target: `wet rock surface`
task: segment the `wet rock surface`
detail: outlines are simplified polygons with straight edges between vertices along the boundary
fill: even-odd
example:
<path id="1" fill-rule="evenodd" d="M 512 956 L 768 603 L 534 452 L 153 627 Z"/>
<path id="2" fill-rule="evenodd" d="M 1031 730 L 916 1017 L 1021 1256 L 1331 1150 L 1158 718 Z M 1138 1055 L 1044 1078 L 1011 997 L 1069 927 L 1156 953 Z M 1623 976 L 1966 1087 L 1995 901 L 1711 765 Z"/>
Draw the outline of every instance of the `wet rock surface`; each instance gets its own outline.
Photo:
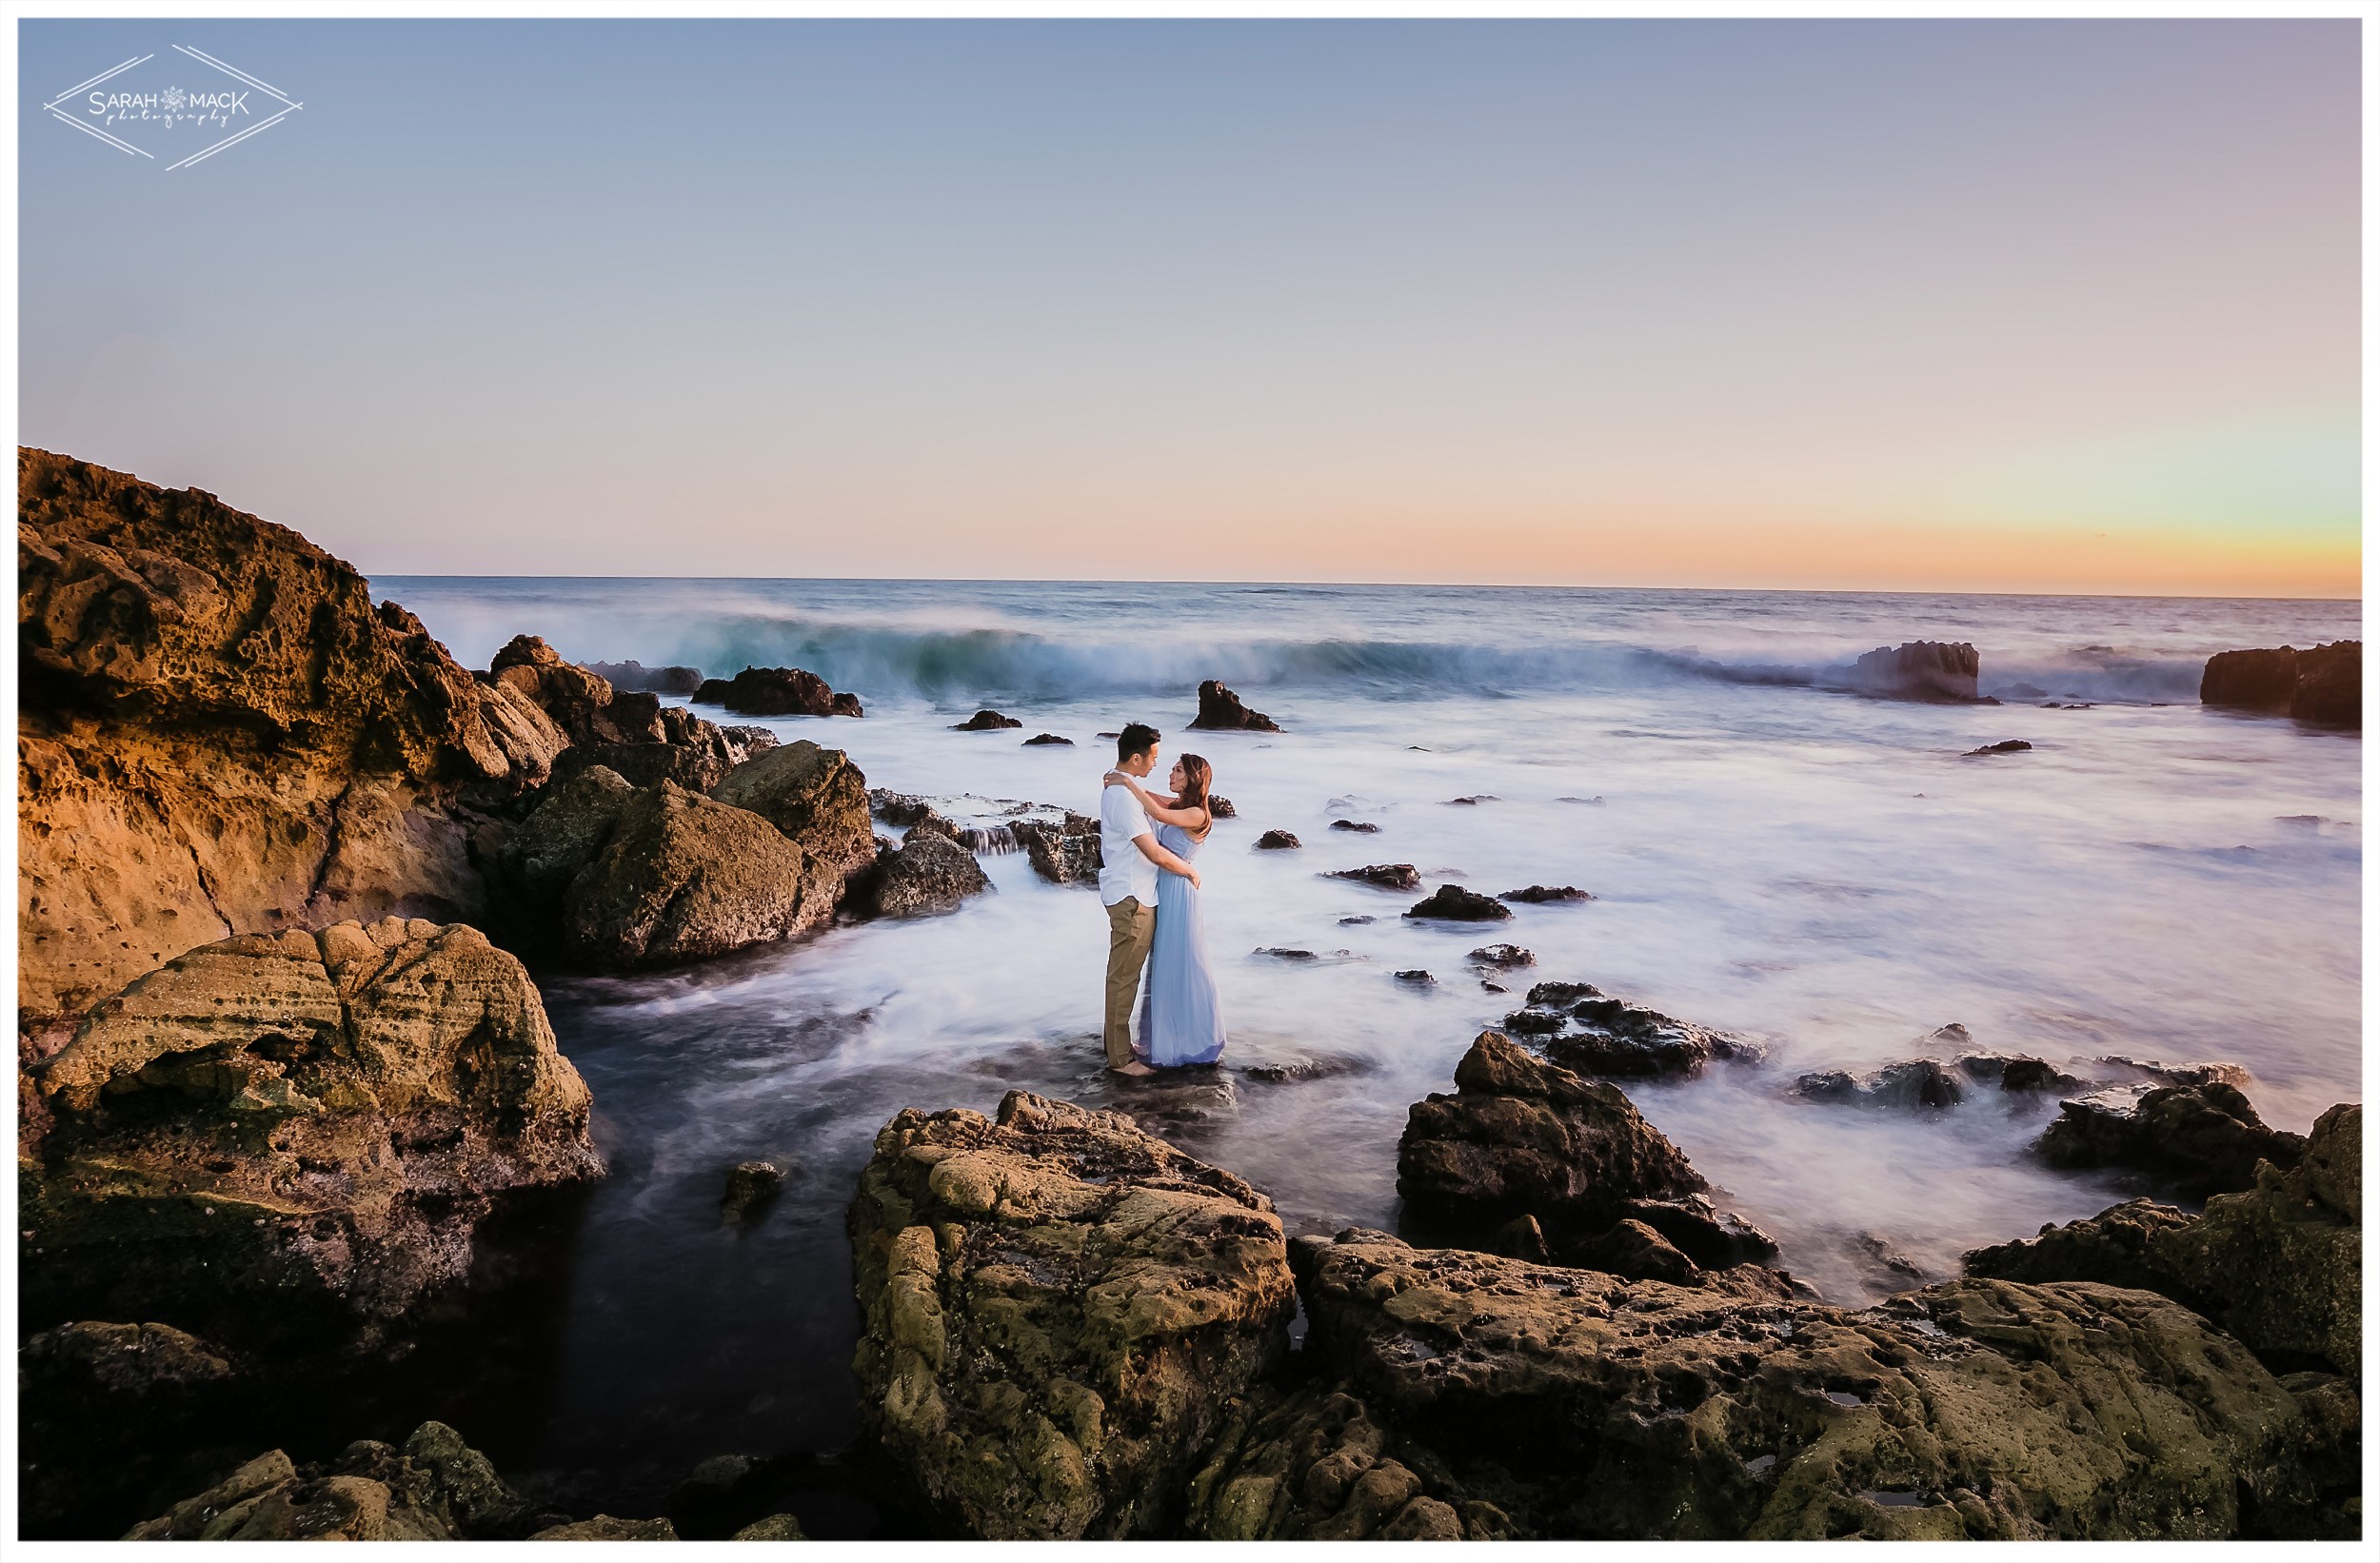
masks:
<path id="1" fill-rule="evenodd" d="M 1979 657 L 1973 645 L 1964 643 L 1919 642 L 1876 649 L 1862 655 L 1843 674 L 1846 686 L 1856 692 L 1879 698 L 1934 702 L 1971 702 L 1978 699 Z"/>
<path id="2" fill-rule="evenodd" d="M 1299 850 L 1302 844 L 1297 836 L 1285 830 L 1275 829 L 1264 832 L 1255 844 L 1257 850 Z"/>
<path id="3" fill-rule="evenodd" d="M 720 1207 L 723 1218 L 734 1223 L 746 1223 L 758 1216 L 782 1191 L 785 1178 L 784 1171 L 773 1163 L 763 1160 L 749 1160 L 733 1165 L 726 1174 Z"/>
<path id="4" fill-rule="evenodd" d="M 1966 752 L 1969 758 L 2029 752 L 2033 747 L 2029 742 L 2021 740 L 2008 740 L 1981 746 Z"/>
<path id="5" fill-rule="evenodd" d="M 185 955 L 92 1009 L 70 1043 L 41 1067 L 34 1085 L 51 1122 L 24 1169 L 22 1221 L 43 1261 L 24 1276 L 50 1314 L 169 1319 L 223 1337 L 316 1328 L 370 1333 L 466 1274 L 475 1228 L 506 1192 L 599 1177 L 603 1164 L 587 1137 L 588 1091 L 555 1044 L 541 1000 L 519 961 L 466 926 L 393 920 L 224 940 Z"/>
<path id="6" fill-rule="evenodd" d="M 1407 919 L 1427 920 L 1489 921 L 1509 920 L 1514 914 L 1498 900 L 1447 882 L 1403 914 Z"/>
<path id="7" fill-rule="evenodd" d="M 278 1449 L 248 1461 L 221 1481 L 127 1533 L 125 1540 L 379 1541 L 508 1540 L 552 1533 L 542 1529 L 567 1517 L 541 1512 L 507 1486 L 485 1455 L 467 1446 L 453 1429 L 434 1421 L 422 1424 L 400 1447 L 367 1439 L 351 1444 L 334 1459 L 299 1467 Z"/>
<path id="8" fill-rule="evenodd" d="M 1023 746 L 1073 746 L 1073 740 L 1061 736 L 1044 732 L 1023 741 Z"/>
<path id="9" fill-rule="evenodd" d="M 1497 970 L 1516 970 L 1536 964 L 1536 957 L 1530 950 L 1511 943 L 1497 943 L 1475 949 L 1469 953 L 1469 960 L 1481 966 Z"/>
<path id="10" fill-rule="evenodd" d="M 746 667 L 730 679 L 705 679 L 692 698 L 698 703 L 722 705 L 738 714 L 761 716 L 863 717 L 863 709 L 857 694 L 833 691 L 823 679 L 803 669 Z"/>
<path id="11" fill-rule="evenodd" d="M 844 751 L 827 748 L 801 739 L 756 755 L 735 767 L 710 790 L 715 801 L 759 814 L 813 859 L 845 876 L 868 867 L 875 856 L 870 796 L 864 776 Z"/>
<path id="12" fill-rule="evenodd" d="M 2361 643 L 2345 641 L 2318 645 L 2302 651 L 2288 647 L 2220 652 L 2209 660 L 2202 680 L 2199 696 L 2203 704 L 2288 716 L 2311 724 L 2361 728 Z"/>
<path id="13" fill-rule="evenodd" d="M 1064 810 L 1060 821 L 1021 820 L 1008 827 L 1037 874 L 1052 883 L 1095 886 L 1102 860 L 1097 819 Z"/>
<path id="14" fill-rule="evenodd" d="M 1294 1296 L 1280 1229 L 1268 1201 L 1234 1176 L 1187 1157 L 1121 1117 L 1012 1091 L 993 1119 L 970 1111 L 902 1112 L 881 1132 L 850 1213 L 858 1296 L 866 1319 L 857 1361 L 863 1424 L 889 1478 L 911 1488 L 922 1512 L 942 1532 L 998 1539 L 1160 1534 L 1175 1521 L 1183 1490 L 1228 1402 L 1282 1355 Z"/>
<path id="15" fill-rule="evenodd" d="M 812 931 L 831 921 L 846 879 L 840 865 L 810 855 L 760 815 L 665 783 L 635 793 L 621 808 L 606 844 L 573 879 L 563 900 L 562 935 L 573 958 L 594 966 L 622 970 L 701 960 Z"/>
<path id="16" fill-rule="evenodd" d="M 2257 1164 L 2267 1160 L 2285 1170 L 2295 1167 L 2304 1148 L 2304 1138 L 2266 1126 L 2245 1095 L 2233 1085 L 2211 1081 L 2201 1085 L 2110 1088 L 2060 1103 L 2061 1116 L 2044 1131 L 2035 1149 L 2050 1165 L 2067 1168 L 2113 1167 L 2132 1169 L 2178 1193 L 2196 1197 L 2254 1187 Z"/>
<path id="17" fill-rule="evenodd" d="M 1328 872 L 1325 877 L 1353 880 L 1391 890 L 1412 890 L 1420 888 L 1420 879 L 1416 866 L 1410 863 L 1366 865 L 1359 868 Z"/>
<path id="18" fill-rule="evenodd" d="M 1571 903 L 1590 901 L 1596 899 L 1587 892 L 1573 886 L 1552 886 L 1534 884 L 1523 888 L 1505 892 L 1498 899 L 1506 901 L 1524 904 Z"/>
<path id="19" fill-rule="evenodd" d="M 1561 1067 L 1585 1075 L 1615 1078 L 1688 1077 L 1699 1074 L 1711 1059 L 1757 1060 L 1765 1050 L 1755 1041 L 1687 1022 L 1604 992 L 1591 983 L 1549 980 L 1533 985 L 1526 997 L 1526 1007 L 1504 1017 L 1504 1027 L 1510 1033 L 1542 1039 L 1547 1057 Z"/>
<path id="20" fill-rule="evenodd" d="M 2101 1287 L 1951 1281 L 1863 1312 L 1541 1266 L 1489 1255 L 1413 1248 L 1385 1235 L 1357 1230 L 1292 1245 L 1308 1317 L 1312 1379 L 1243 1398 L 1191 1488 L 1191 1533 L 1217 1538 L 1424 1535 L 1587 1539 L 2202 1537 L 2305 1534 L 2319 1528 L 2302 1402 L 2228 1337 L 2167 1298 Z"/>
<path id="21" fill-rule="evenodd" d="M 1196 730 L 1240 730 L 1277 733 L 1283 730 L 1266 714 L 1249 709 L 1239 697 L 1219 681 L 1209 680 L 1201 683 L 1198 690 L 1199 711 L 1189 726 Z"/>
<path id="22" fill-rule="evenodd" d="M 953 724 L 953 731 L 991 731 L 1021 728 L 1023 724 L 1020 719 L 1011 718 L 989 708 L 983 708 L 964 722 Z"/>
<path id="23" fill-rule="evenodd" d="M 973 854 L 952 838 L 922 825 L 911 827 L 897 850 L 881 854 L 870 894 L 874 912 L 882 917 L 903 918 L 930 915 L 956 909 L 965 898 L 990 890 L 991 882 Z"/>

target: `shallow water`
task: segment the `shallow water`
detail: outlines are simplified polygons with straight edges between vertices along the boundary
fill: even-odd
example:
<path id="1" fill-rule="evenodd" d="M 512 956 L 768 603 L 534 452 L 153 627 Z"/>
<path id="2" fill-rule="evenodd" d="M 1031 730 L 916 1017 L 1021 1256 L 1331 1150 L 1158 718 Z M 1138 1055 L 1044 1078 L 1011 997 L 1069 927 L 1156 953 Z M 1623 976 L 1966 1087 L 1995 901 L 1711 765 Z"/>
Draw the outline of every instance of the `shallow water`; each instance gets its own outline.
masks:
<path id="1" fill-rule="evenodd" d="M 691 971 L 621 981 L 540 975 L 562 1045 L 590 1081 L 613 1177 L 521 1243 L 542 1278 L 514 1292 L 502 1331 L 462 1318 L 402 1413 L 469 1398 L 468 1434 L 506 1468 L 631 1512 L 708 1454 L 840 1446 L 856 1430 L 844 1207 L 876 1129 L 902 1106 L 991 1108 L 1012 1087 L 1116 1106 L 1267 1191 L 1294 1231 L 1396 1224 L 1395 1145 L 1407 1110 L 1537 978 L 1576 979 L 1770 1044 L 1769 1060 L 1630 1093 L 1807 1280 L 1848 1301 L 1911 1283 L 1875 1256 L 1948 1276 L 1964 1249 L 2100 1210 L 2123 1192 L 2112 1179 L 2048 1173 L 2023 1155 L 2055 1104 L 1983 1097 L 1942 1114 L 1874 1112 L 1791 1100 L 1797 1073 L 1920 1056 L 1934 1028 L 1958 1020 L 1981 1046 L 2078 1061 L 2108 1054 L 2246 1063 L 2267 1119 L 2301 1131 L 2330 1102 L 2359 1098 L 2360 739 L 2198 708 L 2196 673 L 2212 650 L 2358 635 L 2358 603 L 1388 588 L 419 580 L 378 581 L 473 665 L 524 630 L 576 659 L 805 665 L 866 700 L 866 719 L 770 722 L 779 732 L 844 746 L 879 786 L 1092 807 L 1108 748 L 1094 735 L 1142 719 L 1210 760 L 1238 810 L 1202 853 L 1207 923 L 1233 1039 L 1224 1068 L 1142 1085 L 1103 1078 L 1096 1043 L 1105 928 L 1095 894 L 1043 884 L 1016 854 L 985 860 L 997 891 L 936 920 L 863 925 Z M 1923 637 L 1975 642 L 1986 691 L 2024 683 L 2090 709 L 1892 704 L 1804 686 L 1871 646 Z M 1380 861 L 1493 894 L 1532 882 L 1578 884 L 1597 900 L 1520 908 L 1502 925 L 1419 926 L 1398 916 L 1417 898 L 1319 876 Z M 724 1226 L 716 1208 L 724 1168 L 759 1157 L 795 1167 L 783 1197 L 748 1230 Z M 1197 679 L 1220 674 L 1288 733 L 1186 734 Z M 1537 954 L 1505 997 L 1483 990 L 1465 952 L 1507 940 Z M 471 1357 L 537 1341 L 537 1371 L 490 1379 Z M 948 731 L 982 703 L 1024 719 L 1021 732 Z M 1320 1065 L 1308 1078 L 1267 1084 L 1242 1070 L 1290 1060 Z M 1301 852 L 1255 853 L 1256 836 L 1278 826 L 1303 838 Z M 1968 759 L 1967 750 L 2012 737 L 2032 753 Z M 1377 836 L 1329 831 L 1339 816 L 1378 822 Z M 1021 747 L 1041 730 L 1074 738 L 1075 748 Z M 1263 947 L 1306 948 L 1329 959 L 1284 962 Z"/>

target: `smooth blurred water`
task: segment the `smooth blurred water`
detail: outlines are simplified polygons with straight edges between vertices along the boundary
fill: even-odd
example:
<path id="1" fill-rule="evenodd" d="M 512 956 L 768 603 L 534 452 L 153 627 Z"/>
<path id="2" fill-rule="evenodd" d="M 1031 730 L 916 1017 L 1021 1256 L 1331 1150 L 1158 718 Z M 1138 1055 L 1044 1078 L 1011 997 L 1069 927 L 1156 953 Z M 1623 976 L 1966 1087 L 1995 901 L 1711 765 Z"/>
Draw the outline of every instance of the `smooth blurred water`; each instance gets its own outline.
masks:
<path id="1" fill-rule="evenodd" d="M 1849 1301 L 1898 1284 L 1868 1253 L 1878 1239 L 1941 1276 L 1964 1249 L 2100 1210 L 2122 1193 L 2112 1179 L 2048 1173 L 2024 1156 L 2054 1104 L 1986 1098 L 1930 1116 L 1810 1105 L 1786 1095 L 1797 1073 L 1917 1057 L 1934 1027 L 1962 1021 L 1980 1046 L 2077 1061 L 2107 1054 L 2245 1063 L 2267 1119 L 2301 1131 L 2325 1105 L 2360 1096 L 2360 738 L 2200 709 L 2195 681 L 2211 651 L 2359 636 L 2357 603 L 1298 586 L 414 579 L 377 581 L 474 666 L 521 631 L 580 660 L 805 666 L 864 699 L 867 718 L 768 722 L 848 750 L 877 786 L 1092 807 L 1111 747 L 1094 736 L 1138 719 L 1209 760 L 1238 808 L 1200 859 L 1232 1043 L 1222 1071 L 1136 1086 L 1101 1076 L 1097 1039 L 1105 926 L 1095 894 L 1043 884 L 1018 855 L 985 861 L 997 890 L 941 919 L 843 927 L 799 944 L 635 980 L 540 976 L 562 1044 L 589 1080 L 614 1174 L 548 1242 L 538 1383 L 479 1412 L 491 1454 L 584 1492 L 650 1494 L 704 1454 L 839 1445 L 855 1430 L 844 1208 L 875 1131 L 901 1106 L 990 1108 L 1014 1086 L 1117 1107 L 1266 1190 L 1295 1231 L 1396 1223 L 1395 1147 L 1406 1112 L 1537 978 L 1582 979 L 1685 1019 L 1765 1039 L 1770 1061 L 1631 1094 L 1808 1280 Z M 1987 691 L 2025 684 L 2091 709 L 1887 703 L 1806 686 L 1864 650 L 1920 637 L 1975 643 Z M 1578 884 L 1597 900 L 1521 908 L 1508 924 L 1454 928 L 1401 920 L 1414 899 L 1319 875 L 1381 861 L 1493 894 L 1533 882 Z M 757 1156 L 796 1167 L 783 1198 L 749 1231 L 724 1227 L 715 1210 L 725 1167 Z M 1186 733 L 1198 679 L 1221 676 L 1286 733 Z M 1508 997 L 1483 991 L 1464 954 L 1494 940 L 1537 952 Z M 1270 1084 L 1240 1073 L 1252 1062 L 1319 1061 L 1314 1078 Z M 1023 719 L 1021 732 L 949 731 L 983 703 Z M 1297 832 L 1301 852 L 1252 851 L 1268 827 Z M 2032 753 L 1968 759 L 1976 746 L 2013 737 Z M 1328 958 L 1292 963 L 1251 952 L 1285 945 Z M 1377 836 L 1329 831 L 1338 816 L 1378 822 Z M 1021 747 L 1044 730 L 1076 747 Z"/>

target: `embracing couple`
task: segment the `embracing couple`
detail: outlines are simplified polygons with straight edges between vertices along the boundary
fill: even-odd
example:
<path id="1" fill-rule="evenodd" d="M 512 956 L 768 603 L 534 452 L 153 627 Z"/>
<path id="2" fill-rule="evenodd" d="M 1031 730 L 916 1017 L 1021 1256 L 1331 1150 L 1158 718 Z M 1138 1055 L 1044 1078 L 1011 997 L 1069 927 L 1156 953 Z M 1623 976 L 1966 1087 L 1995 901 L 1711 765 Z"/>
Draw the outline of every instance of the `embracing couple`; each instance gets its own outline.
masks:
<path id="1" fill-rule="evenodd" d="M 1170 769 L 1167 793 L 1151 792 L 1141 782 L 1154 769 L 1161 737 L 1155 728 L 1132 722 L 1118 737 L 1118 767 L 1107 773 L 1099 812 L 1102 866 L 1098 880 L 1111 928 L 1105 1000 L 1104 1046 L 1107 1069 L 1123 1076 L 1147 1076 L 1161 1068 L 1215 1063 L 1225 1044 L 1217 989 L 1207 960 L 1199 896 L 1201 881 L 1191 861 L 1212 828 L 1212 767 L 1200 756 L 1184 755 Z M 1141 992 L 1144 967 L 1147 981 L 1137 1044 L 1131 1022 L 1136 996 Z"/>

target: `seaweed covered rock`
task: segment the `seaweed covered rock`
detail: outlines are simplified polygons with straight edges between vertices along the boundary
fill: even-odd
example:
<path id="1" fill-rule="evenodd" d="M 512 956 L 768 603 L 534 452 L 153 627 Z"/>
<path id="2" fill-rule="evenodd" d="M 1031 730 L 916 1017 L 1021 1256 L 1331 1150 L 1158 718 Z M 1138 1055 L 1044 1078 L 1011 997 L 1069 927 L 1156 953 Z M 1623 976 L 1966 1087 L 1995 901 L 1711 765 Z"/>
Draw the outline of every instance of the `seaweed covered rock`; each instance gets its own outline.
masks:
<path id="1" fill-rule="evenodd" d="M 735 767 L 710 790 L 716 801 L 759 814 L 810 856 L 848 876 L 868 867 L 876 858 L 869 794 L 864 776 L 845 752 L 801 740 L 759 753 Z"/>
<path id="2" fill-rule="evenodd" d="M 431 1420 L 418 1427 L 402 1448 L 371 1440 L 355 1441 L 332 1460 L 298 1467 L 279 1449 L 254 1458 L 216 1484 L 127 1533 L 125 1540 L 368 1540 L 415 1541 L 519 1539 L 559 1516 L 542 1514 L 506 1484 L 484 1454 L 468 1447 L 452 1428 Z"/>
<path id="3" fill-rule="evenodd" d="M 291 530 L 235 510 L 198 489 L 168 490 L 67 456 L 19 449 L 19 1005 L 27 1010 L 75 1013 L 172 957 L 225 937 L 393 914 L 475 920 L 486 913 L 486 890 L 468 846 L 490 808 L 541 781 L 565 737 L 532 706 L 481 685 L 401 606 L 373 603 L 364 577 Z"/>
<path id="4" fill-rule="evenodd" d="M 21 1216 L 43 1260 L 25 1283 L 88 1313 L 169 1320 L 217 1333 L 389 1320 L 466 1273 L 475 1228 L 506 1191 L 585 1180 L 603 1170 L 587 1134 L 588 1091 L 556 1046 L 539 997 L 519 961 L 466 926 L 389 920 L 231 939 L 186 954 L 95 1007 L 34 1081 L 53 1122 L 38 1146 Z"/>
<path id="5" fill-rule="evenodd" d="M 812 856 L 760 815 L 665 783 L 637 793 L 621 807 L 605 848 L 571 880 L 564 899 L 562 932 L 574 957 L 601 967 L 626 968 L 703 959 L 811 931 L 829 922 L 844 889 L 843 866 Z"/>
<path id="6" fill-rule="evenodd" d="M 955 909 L 966 897 L 990 890 L 990 881 L 973 854 L 950 837 L 921 825 L 910 828 L 898 849 L 881 854 L 871 895 L 876 915 L 897 918 L 922 916 Z"/>
<path id="7" fill-rule="evenodd" d="M 1968 1274 L 2036 1282 L 2081 1280 L 2156 1291 L 2202 1312 L 2279 1368 L 2319 1364 L 2351 1377 L 2361 1372 L 2360 1104 L 2339 1104 L 2318 1118 L 2295 1170 L 2262 1167 L 2251 1190 L 2212 1197 L 2199 1217 L 2147 1200 L 2135 1200 L 2026 1239 L 1971 1252 L 1964 1260 Z"/>
<path id="8" fill-rule="evenodd" d="M 2169 1299 L 2112 1288 L 1956 1280 L 1855 1314 L 1804 1302 L 1668 1286 L 1464 1252 L 1418 1249 L 1360 1229 L 1292 1245 L 1308 1319 L 1314 1387 L 1244 1400 L 1192 1486 L 1192 1533 L 1250 1538 L 1366 1534 L 1583 1539 L 2054 1538 L 2192 1537 L 2319 1533 L 2301 1402 L 2237 1344 Z"/>
<path id="9" fill-rule="evenodd" d="M 1232 1175 L 1192 1159 L 1116 1115 L 1012 1091 L 993 1119 L 969 1110 L 899 1113 L 880 1134 L 849 1215 L 863 1335 L 856 1360 L 863 1424 L 891 1478 L 914 1489 L 924 1517 L 944 1533 L 999 1539 L 1162 1534 L 1225 1405 L 1283 1354 L 1295 1297 L 1279 1224 L 1267 1200 Z"/>
<path id="10" fill-rule="evenodd" d="M 2061 1103 L 2061 1115 L 2043 1133 L 2035 1148 L 2050 1165 L 2067 1168 L 2117 1167 L 2137 1170 L 2189 1197 L 2241 1191 L 2254 1186 L 2257 1163 L 2268 1160 L 2284 1170 L 2295 1167 L 2304 1148 L 2303 1137 L 2266 1126 L 2245 1095 L 2233 1085 L 2212 1080 L 2200 1085 L 2107 1089 Z"/>
<path id="11" fill-rule="evenodd" d="M 1527 997 L 1527 1007 L 1505 1018 L 1507 1031 L 1547 1038 L 1546 1056 L 1565 1068 L 1583 1075 L 1616 1078 L 1698 1075 L 1710 1059 L 1757 1059 L 1764 1050 L 1755 1041 L 1681 1020 L 1580 982 L 1550 981 L 1534 984 Z"/>
<path id="12" fill-rule="evenodd" d="M 705 679 L 692 697 L 699 703 L 720 704 L 739 714 L 764 716 L 863 717 L 863 705 L 856 694 L 833 691 L 823 679 L 803 669 L 746 667 L 729 680 Z"/>

